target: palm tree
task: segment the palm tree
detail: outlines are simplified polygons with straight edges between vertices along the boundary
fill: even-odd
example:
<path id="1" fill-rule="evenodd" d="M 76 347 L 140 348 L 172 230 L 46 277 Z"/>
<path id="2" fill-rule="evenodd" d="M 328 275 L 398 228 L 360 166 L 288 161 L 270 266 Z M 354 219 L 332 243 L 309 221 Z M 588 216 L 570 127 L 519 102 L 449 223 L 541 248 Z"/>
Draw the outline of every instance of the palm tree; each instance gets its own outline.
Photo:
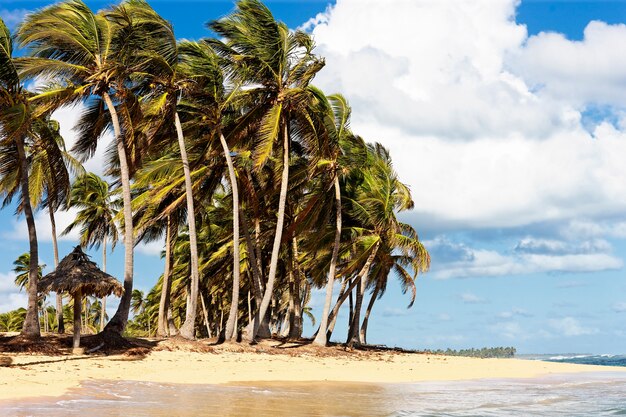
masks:
<path id="1" fill-rule="evenodd" d="M 318 165 L 325 167 L 328 173 L 329 180 L 333 182 L 335 211 L 335 233 L 326 286 L 326 295 L 319 328 L 313 343 L 324 347 L 327 343 L 327 330 L 337 263 L 339 255 L 342 229 L 342 210 L 340 177 L 342 172 L 351 164 L 361 162 L 356 160 L 348 161 L 341 155 L 350 155 L 348 148 L 354 147 L 361 148 L 363 145 L 359 138 L 355 137 L 349 129 L 349 121 L 351 110 L 345 98 L 337 94 L 328 97 L 328 104 L 324 104 L 321 109 L 324 127 L 319 136 L 325 139 L 320 141 L 318 154 L 322 157 Z M 355 154 L 359 152 L 351 152 Z"/>
<path id="2" fill-rule="evenodd" d="M 184 177 L 191 256 L 191 278 L 190 307 L 187 312 L 186 319 L 180 330 L 181 336 L 192 340 L 195 336 L 195 323 L 197 307 L 198 289 L 198 257 L 194 202 L 189 161 L 183 128 L 176 106 L 185 86 L 184 78 L 182 78 L 178 66 L 179 55 L 177 44 L 171 24 L 163 19 L 146 3 L 142 1 L 128 1 L 124 6 L 129 16 L 137 20 L 150 20 L 153 24 L 151 30 L 152 36 L 146 40 L 150 42 L 143 46 L 141 53 L 144 59 L 139 70 L 143 77 L 143 84 L 147 86 L 143 100 L 147 108 L 146 112 L 149 138 L 155 135 L 166 133 L 158 130 L 165 124 L 169 124 L 174 127 L 178 142 Z"/>
<path id="3" fill-rule="evenodd" d="M 282 144 L 282 170 L 280 192 L 275 233 L 266 287 L 259 310 L 261 319 L 265 316 L 273 294 L 283 230 L 289 175 L 289 163 L 290 141 L 289 124 L 297 112 L 302 112 L 311 95 L 307 87 L 314 76 L 323 67 L 324 62 L 312 55 L 313 41 L 309 35 L 300 31 L 291 32 L 284 23 L 276 21 L 269 9 L 258 0 L 240 0 L 232 14 L 210 24 L 210 28 L 221 37 L 225 38 L 224 42 L 211 42 L 216 50 L 230 61 L 233 77 L 247 85 L 246 95 L 250 100 L 250 114 L 259 118 L 260 122 L 257 141 L 254 151 L 255 168 L 259 169 L 267 162 L 277 142 Z M 255 323 L 252 330 L 247 336 L 250 341 L 255 339 L 258 329 L 259 323 Z"/>
<path id="4" fill-rule="evenodd" d="M 144 292 L 140 290 L 134 289 L 131 298 L 131 307 L 132 311 L 135 316 L 139 316 L 144 315 L 148 306 L 148 299 L 144 296 Z M 151 332 L 150 327 L 150 321 L 148 318 L 147 322 L 148 326 L 148 335 L 149 337 Z"/>
<path id="5" fill-rule="evenodd" d="M 61 234 L 67 234 L 80 226 L 80 245 L 89 248 L 102 246 L 102 271 L 106 272 L 107 262 L 107 243 L 111 242 L 112 251 L 118 240 L 118 230 L 114 220 L 117 214 L 116 202 L 112 200 L 112 196 L 109 190 L 109 184 L 94 173 L 87 173 L 77 178 L 72 187 L 68 206 L 79 208 L 76 218 Z M 101 317 L 106 317 L 106 296 L 101 302 Z M 100 320 L 100 331 L 104 330 L 105 320 Z"/>
<path id="6" fill-rule="evenodd" d="M 20 255 L 13 263 L 14 267 L 13 272 L 17 274 L 14 281 L 16 285 L 20 288 L 20 290 L 24 289 L 28 283 L 29 278 L 30 264 L 30 254 L 27 252 Z M 46 265 L 39 264 L 38 269 L 38 277 L 41 278 L 42 276 L 42 272 Z"/>
<path id="7" fill-rule="evenodd" d="M 29 189 L 31 201 L 31 207 L 46 207 L 50 218 L 52 235 L 54 261 L 55 269 L 59 263 L 56 224 L 54 213 L 67 202 L 70 188 L 70 173 L 82 172 L 82 165 L 66 151 L 64 141 L 59 131 L 60 125 L 46 115 L 40 117 L 33 125 L 34 139 L 26 151 L 29 169 Z M 15 194 L 20 190 L 18 160 L 13 160 L 10 152 L 1 158 L 6 171 L 12 171 L 13 175 L 6 175 L 0 182 L 0 188 L 9 195 Z M 59 333 L 64 333 L 64 328 L 62 312 L 62 294 L 56 294 L 57 326 Z M 14 165 L 10 170 L 9 165 Z"/>
<path id="8" fill-rule="evenodd" d="M 30 255 L 28 252 L 19 256 L 13 263 L 14 266 L 13 271 L 16 275 L 14 282 L 16 286 L 19 286 L 20 291 L 25 288 L 29 281 L 29 275 Z M 44 331 L 48 332 L 48 321 L 45 301 L 45 297 L 39 297 L 38 302 L 38 316 L 41 309 L 43 319 Z M 43 270 L 47 265 L 39 265 L 38 272 L 38 280 L 43 276 Z"/>
<path id="9" fill-rule="evenodd" d="M 70 189 L 70 173 L 78 173 L 83 171 L 82 165 L 71 155 L 66 150 L 63 138 L 60 134 L 60 127 L 57 121 L 51 120 L 45 126 L 45 132 L 53 137 L 47 143 L 57 143 L 60 153 L 53 149 L 51 153 L 45 147 L 33 153 L 30 178 L 31 190 L 31 199 L 40 200 L 45 195 L 42 206 L 47 207 L 51 224 L 54 264 L 55 270 L 59 263 L 59 258 L 55 213 L 60 207 L 66 204 Z M 62 294 L 56 293 L 56 307 L 57 331 L 62 334 L 65 330 L 62 309 L 63 305 Z M 38 206 L 38 202 L 32 206 Z"/>
<path id="10" fill-rule="evenodd" d="M 125 328 L 129 313 L 133 282 L 133 248 L 134 244 L 130 182 L 131 170 L 138 163 L 136 158 L 129 160 L 128 153 L 134 149 L 131 107 L 136 101 L 127 87 L 138 60 L 137 52 L 150 37 L 148 30 L 152 24 L 142 18 L 132 19 L 125 7 L 126 3 L 137 3 L 132 0 L 114 8 L 95 14 L 80 0 L 69 0 L 46 7 L 26 16 L 18 32 L 18 37 L 21 46 L 28 47 L 31 56 L 20 61 L 22 75 L 30 78 L 38 76 L 54 80 L 59 84 L 34 98 L 49 108 L 85 101 L 89 106 L 83 117 L 78 139 L 75 149 L 87 157 L 93 155 L 99 138 L 108 124 L 104 116 L 106 110 L 113 128 L 118 160 L 123 203 L 125 261 L 124 284 L 125 291 L 117 311 L 105 329 L 120 334 Z"/>
<path id="11" fill-rule="evenodd" d="M 16 156 L 15 160 L 19 161 L 19 178 L 21 199 L 20 208 L 25 215 L 29 237 L 29 251 L 30 257 L 28 287 L 28 307 L 21 334 L 28 338 L 38 338 L 40 334 L 37 306 L 38 298 L 37 290 L 38 276 L 38 249 L 37 236 L 29 189 L 28 176 L 28 165 L 26 151 L 25 140 L 32 135 L 33 117 L 31 106 L 29 100 L 30 93 L 24 88 L 16 67 L 16 61 L 12 55 L 13 51 L 12 37 L 4 21 L 0 18 L 0 139 L 1 155 L 6 156 L 11 154 Z M 5 165 L 1 165 L 0 177 L 4 178 L 15 173 L 11 169 L 7 170 Z M 5 204 L 9 202 L 13 195 L 4 190 L 0 191 L 5 197 Z"/>
<path id="12" fill-rule="evenodd" d="M 369 160 L 368 167 L 364 172 L 363 180 L 359 185 L 355 197 L 350 199 L 350 214 L 356 223 L 353 229 L 357 235 L 356 240 L 360 254 L 359 259 L 368 256 L 357 277 L 356 298 L 353 314 L 348 335 L 347 344 L 362 344 L 359 330 L 360 322 L 360 313 L 364 294 L 367 286 L 370 270 L 375 261 L 379 251 L 390 254 L 398 246 L 403 247 L 407 242 L 402 232 L 406 228 L 396 219 L 396 212 L 413 208 L 413 203 L 410 192 L 407 186 L 400 182 L 392 167 L 389 152 L 380 144 L 368 145 Z M 414 265 L 416 274 L 427 270 L 430 260 L 427 253 L 415 235 L 411 243 L 415 258 Z"/>
<path id="13" fill-rule="evenodd" d="M 0 331 L 7 332 L 14 332 L 18 331 L 23 327 L 23 323 L 27 312 L 23 307 L 19 309 L 0 314 Z"/>
<path id="14" fill-rule="evenodd" d="M 237 335 L 235 326 L 238 312 L 240 279 L 239 210 L 239 194 L 236 174 L 230 148 L 224 135 L 222 127 L 227 112 L 237 98 L 238 88 L 234 87 L 228 92 L 224 86 L 224 76 L 220 67 L 220 60 L 208 43 L 204 42 L 184 42 L 180 45 L 181 69 L 184 77 L 192 87 L 187 92 L 182 103 L 185 113 L 190 120 L 189 124 L 192 132 L 201 137 L 207 136 L 212 139 L 218 137 L 227 167 L 232 199 L 232 228 L 233 232 L 232 249 L 233 255 L 232 272 L 233 276 L 231 305 L 225 331 L 226 340 L 236 339 Z"/>

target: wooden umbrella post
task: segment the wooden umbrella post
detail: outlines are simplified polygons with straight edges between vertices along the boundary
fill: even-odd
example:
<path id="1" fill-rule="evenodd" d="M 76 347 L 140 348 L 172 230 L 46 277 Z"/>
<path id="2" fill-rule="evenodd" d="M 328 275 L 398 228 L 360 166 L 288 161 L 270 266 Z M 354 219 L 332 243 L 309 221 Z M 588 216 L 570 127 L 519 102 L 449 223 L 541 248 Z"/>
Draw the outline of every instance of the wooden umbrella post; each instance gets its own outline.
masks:
<path id="1" fill-rule="evenodd" d="M 82 296 L 80 288 L 74 292 L 74 312 L 73 335 L 73 354 L 83 354 L 85 350 L 80 348 L 81 319 Z"/>

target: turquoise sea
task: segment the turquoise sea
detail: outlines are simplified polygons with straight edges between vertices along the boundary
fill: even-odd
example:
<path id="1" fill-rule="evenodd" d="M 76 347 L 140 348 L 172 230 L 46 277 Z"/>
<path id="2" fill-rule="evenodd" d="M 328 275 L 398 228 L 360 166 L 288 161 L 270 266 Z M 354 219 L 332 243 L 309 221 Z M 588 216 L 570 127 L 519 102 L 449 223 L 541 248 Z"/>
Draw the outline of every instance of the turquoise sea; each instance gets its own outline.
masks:
<path id="1" fill-rule="evenodd" d="M 580 364 L 598 365 L 607 366 L 621 366 L 626 367 L 626 355 L 611 355 L 607 354 L 603 355 L 576 354 L 572 355 L 549 355 L 549 357 L 542 359 L 555 362 L 564 362 Z"/>

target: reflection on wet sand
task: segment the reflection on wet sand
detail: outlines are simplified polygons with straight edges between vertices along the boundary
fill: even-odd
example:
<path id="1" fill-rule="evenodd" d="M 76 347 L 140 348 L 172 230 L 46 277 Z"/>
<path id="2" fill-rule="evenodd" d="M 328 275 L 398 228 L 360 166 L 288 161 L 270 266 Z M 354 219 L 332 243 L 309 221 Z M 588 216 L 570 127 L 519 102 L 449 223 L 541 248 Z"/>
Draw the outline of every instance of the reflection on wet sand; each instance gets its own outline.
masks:
<path id="1" fill-rule="evenodd" d="M 60 398 L 39 399 L 0 404 L 3 416 L 83 416 L 87 415 L 110 416 L 249 416 L 253 417 L 300 416 L 516 416 L 524 415 L 543 416 L 606 416 L 626 413 L 626 379 L 623 375 L 607 373 L 570 376 L 554 376 L 531 380 L 493 380 L 419 383 L 413 384 L 381 384 L 322 382 L 282 382 L 236 383 L 220 385 L 183 385 L 125 381 L 89 381 Z"/>

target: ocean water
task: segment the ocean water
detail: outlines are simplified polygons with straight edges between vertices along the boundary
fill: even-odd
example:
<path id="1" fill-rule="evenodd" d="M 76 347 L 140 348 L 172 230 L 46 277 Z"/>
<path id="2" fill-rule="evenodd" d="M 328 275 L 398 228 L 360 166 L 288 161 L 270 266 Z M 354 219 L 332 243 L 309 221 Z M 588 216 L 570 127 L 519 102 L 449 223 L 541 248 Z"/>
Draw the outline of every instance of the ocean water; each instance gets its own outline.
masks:
<path id="1" fill-rule="evenodd" d="M 552 355 L 542 360 L 546 360 L 554 362 L 563 362 L 579 364 L 597 365 L 606 366 L 621 366 L 626 367 L 626 355 L 611 355 L 607 354 L 603 355 L 590 355 L 582 354 L 576 355 Z"/>
<path id="2" fill-rule="evenodd" d="M 329 383 L 257 383 L 222 385 L 182 385 L 121 381 L 88 381 L 82 386 L 59 398 L 39 399 L 0 403 L 0 415 L 5 416 L 182 416 L 364 416 L 464 416 L 468 417 L 507 416 L 562 416 L 626 416 L 626 375 L 622 373 L 598 373 L 548 377 L 531 380 L 490 380 L 384 385 Z"/>

